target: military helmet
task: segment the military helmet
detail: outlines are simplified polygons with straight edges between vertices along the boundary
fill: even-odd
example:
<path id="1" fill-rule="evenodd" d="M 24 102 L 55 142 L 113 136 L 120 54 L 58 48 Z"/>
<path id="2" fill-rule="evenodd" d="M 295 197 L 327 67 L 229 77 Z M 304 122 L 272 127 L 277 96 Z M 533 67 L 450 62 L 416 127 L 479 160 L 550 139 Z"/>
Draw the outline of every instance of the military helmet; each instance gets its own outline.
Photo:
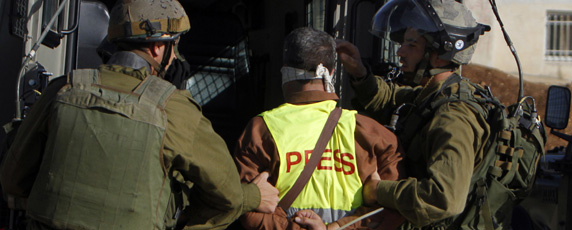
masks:
<path id="1" fill-rule="evenodd" d="M 172 41 L 182 34 L 190 29 L 190 23 L 184 9 L 177 0 L 119 0 L 113 8 L 111 12 L 108 30 L 108 40 L 112 42 L 145 42 Z"/>
<path id="2" fill-rule="evenodd" d="M 371 32 L 378 37 L 386 37 L 388 34 L 391 40 L 401 43 L 403 39 L 403 34 L 407 28 L 414 28 L 428 40 L 427 45 L 438 52 L 440 58 L 458 64 L 467 64 L 470 60 L 475 48 L 475 44 L 478 40 L 479 36 L 490 30 L 490 27 L 476 22 L 471 13 L 464 4 L 453 0 L 391 0 L 379 9 L 372 21 L 372 25 Z"/>

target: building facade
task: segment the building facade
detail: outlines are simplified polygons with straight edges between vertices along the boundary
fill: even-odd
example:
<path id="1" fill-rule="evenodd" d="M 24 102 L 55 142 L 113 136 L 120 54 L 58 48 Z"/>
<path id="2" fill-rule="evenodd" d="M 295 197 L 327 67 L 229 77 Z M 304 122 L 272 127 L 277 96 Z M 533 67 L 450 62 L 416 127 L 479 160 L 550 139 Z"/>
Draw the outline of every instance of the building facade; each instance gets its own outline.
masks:
<path id="1" fill-rule="evenodd" d="M 504 0 L 496 2 L 497 8 L 504 26 L 512 41 L 521 63 L 522 72 L 525 80 L 537 82 L 544 82 L 550 84 L 567 84 L 572 82 L 572 1 L 564 0 Z M 518 77 L 518 68 L 515 60 L 504 38 L 499 23 L 496 19 L 491 6 L 487 1 L 477 0 L 465 0 L 464 3 L 468 5 L 479 22 L 490 25 L 493 29 L 485 36 L 481 37 L 476 51 L 472 59 L 472 63 L 495 68 Z"/>

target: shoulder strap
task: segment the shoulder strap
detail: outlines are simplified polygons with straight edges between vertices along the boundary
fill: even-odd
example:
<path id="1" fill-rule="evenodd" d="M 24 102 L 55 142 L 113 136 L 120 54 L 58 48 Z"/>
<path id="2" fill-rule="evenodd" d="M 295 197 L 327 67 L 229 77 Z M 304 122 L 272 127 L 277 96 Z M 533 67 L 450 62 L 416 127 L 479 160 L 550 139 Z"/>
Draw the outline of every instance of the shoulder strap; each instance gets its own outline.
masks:
<path id="1" fill-rule="evenodd" d="M 330 114 L 326 123 L 321 133 L 316 145 L 308 162 L 290 190 L 288 192 L 279 202 L 278 206 L 282 208 L 286 211 L 291 205 L 305 186 L 313 173 L 316 167 L 319 162 L 327 144 L 331 138 L 331 137 L 341 115 L 342 111 L 341 107 L 336 107 Z"/>
<path id="2" fill-rule="evenodd" d="M 139 103 L 150 103 L 151 106 L 159 105 L 163 109 L 171 94 L 177 89 L 174 85 L 167 81 L 158 77 L 151 75 L 144 79 L 142 83 L 134 90 L 134 92 L 141 95 L 141 99 Z"/>
<path id="3" fill-rule="evenodd" d="M 72 71 L 72 73 L 68 75 L 68 83 L 72 85 L 74 87 L 76 87 L 90 91 L 91 88 L 91 84 L 95 84 L 94 83 L 98 84 L 100 80 L 99 79 L 99 71 L 96 69 L 77 69 Z"/>
<path id="4" fill-rule="evenodd" d="M 432 95 L 431 100 L 425 101 L 420 107 L 420 112 L 425 116 L 432 117 L 433 112 L 442 105 L 449 102 L 462 101 L 466 103 L 476 110 L 485 117 L 488 117 L 488 113 L 487 109 L 483 108 L 483 104 L 491 104 L 499 108 L 504 108 L 504 106 L 495 98 L 492 95 L 488 90 L 483 88 L 476 84 L 469 81 L 463 81 L 464 78 L 456 74 L 452 74 L 454 75 L 447 79 L 439 90 Z M 459 87 L 458 91 L 447 96 L 433 101 L 434 98 L 446 88 L 453 84 L 458 84 Z M 474 87 L 475 91 L 469 90 L 469 85 Z M 482 98 L 475 97 L 475 94 L 479 94 Z"/>

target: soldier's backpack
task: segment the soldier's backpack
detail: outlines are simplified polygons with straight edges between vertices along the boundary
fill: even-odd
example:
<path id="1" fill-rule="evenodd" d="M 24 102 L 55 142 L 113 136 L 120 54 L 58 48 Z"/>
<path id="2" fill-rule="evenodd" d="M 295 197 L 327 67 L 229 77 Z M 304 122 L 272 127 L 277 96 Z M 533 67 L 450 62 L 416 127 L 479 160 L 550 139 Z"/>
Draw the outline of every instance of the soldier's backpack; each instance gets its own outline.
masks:
<path id="1" fill-rule="evenodd" d="M 506 107 L 496 98 L 492 94 L 490 90 L 469 81 L 454 73 L 443 85 L 436 94 L 442 93 L 446 96 L 421 106 L 418 111 L 423 119 L 430 119 L 438 107 L 446 103 L 456 101 L 462 101 L 470 105 L 486 118 L 490 128 L 490 136 L 483 151 L 483 161 L 474 170 L 468 197 L 464 211 L 458 215 L 433 224 L 430 228 L 437 229 L 502 229 L 510 227 L 511 216 L 513 207 L 520 203 L 530 192 L 535 179 L 535 175 L 540 157 L 544 154 L 544 146 L 546 139 L 544 128 L 537 114 L 533 97 L 525 97 L 516 103 Z M 458 91 L 454 93 L 445 89 L 453 84 L 458 84 Z"/>

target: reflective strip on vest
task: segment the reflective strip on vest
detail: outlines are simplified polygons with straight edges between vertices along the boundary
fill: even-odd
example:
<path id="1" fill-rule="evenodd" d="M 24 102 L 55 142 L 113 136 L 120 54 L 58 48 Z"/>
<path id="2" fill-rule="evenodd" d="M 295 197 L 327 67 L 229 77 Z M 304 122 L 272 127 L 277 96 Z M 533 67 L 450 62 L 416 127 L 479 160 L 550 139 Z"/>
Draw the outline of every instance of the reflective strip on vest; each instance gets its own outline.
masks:
<path id="1" fill-rule="evenodd" d="M 72 82 L 60 90 L 55 101 L 42 163 L 28 200 L 27 213 L 35 219 L 60 229 L 165 229 L 165 217 L 171 191 L 170 184 L 161 162 L 162 141 L 167 123 L 164 106 L 175 88 L 170 83 L 152 76 L 147 77 L 134 92 L 120 92 L 101 87 L 97 83 L 99 79 L 99 71 L 87 70 L 87 72 L 75 72 Z M 88 78 L 93 77 L 93 81 Z"/>
<path id="2" fill-rule="evenodd" d="M 344 110 L 331 138 L 326 147 L 321 160 L 309 181 L 287 212 L 290 218 L 296 211 L 304 209 L 311 209 L 320 215 L 325 223 L 330 223 L 351 213 L 362 204 L 362 186 L 357 167 L 355 152 L 355 111 Z M 280 169 L 276 186 L 281 199 L 288 192 L 300 174 L 311 155 L 330 112 L 335 108 L 337 102 L 329 100 L 317 103 L 302 105 L 284 104 L 279 107 L 261 114 L 275 141 L 280 157 Z"/>

